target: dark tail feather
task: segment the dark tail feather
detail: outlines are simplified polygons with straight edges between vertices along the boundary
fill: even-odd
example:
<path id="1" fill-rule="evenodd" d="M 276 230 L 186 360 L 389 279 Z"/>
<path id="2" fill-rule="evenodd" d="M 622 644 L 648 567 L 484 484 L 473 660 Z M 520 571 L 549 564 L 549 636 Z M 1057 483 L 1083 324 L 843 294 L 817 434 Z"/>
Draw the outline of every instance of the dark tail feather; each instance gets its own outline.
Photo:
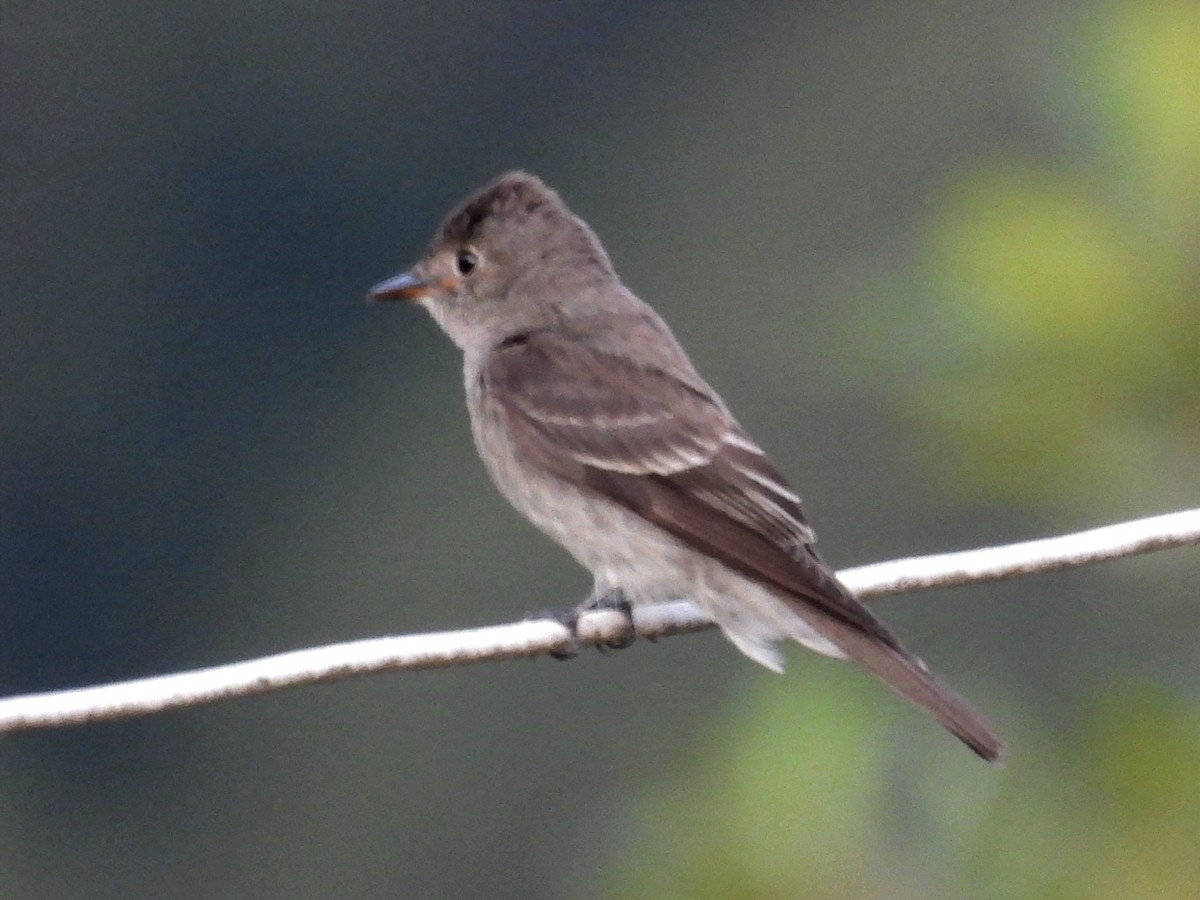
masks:
<path id="1" fill-rule="evenodd" d="M 820 629 L 852 659 L 899 694 L 926 711 L 982 758 L 992 763 L 1000 762 L 1005 750 L 1004 745 L 987 722 L 966 701 L 936 679 L 921 661 L 897 645 L 889 645 L 873 635 L 866 634 L 845 623 L 828 618 Z"/>

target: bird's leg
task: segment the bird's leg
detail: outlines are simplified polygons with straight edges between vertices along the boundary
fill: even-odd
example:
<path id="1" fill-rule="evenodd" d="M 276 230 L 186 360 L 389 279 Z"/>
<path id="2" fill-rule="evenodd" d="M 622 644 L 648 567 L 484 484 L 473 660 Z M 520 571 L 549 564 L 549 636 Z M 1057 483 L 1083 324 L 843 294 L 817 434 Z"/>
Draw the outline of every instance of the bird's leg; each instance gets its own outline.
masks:
<path id="1" fill-rule="evenodd" d="M 578 621 L 584 614 L 598 610 L 614 610 L 620 612 L 626 621 L 622 634 L 597 646 L 602 651 L 612 649 L 624 649 L 633 643 L 637 637 L 630 603 L 621 589 L 598 586 L 586 599 L 570 610 L 547 610 L 533 614 L 529 618 L 547 618 L 562 623 L 571 633 L 571 640 L 564 649 L 549 652 L 554 658 L 562 660 L 572 659 L 579 654 L 581 645 L 577 635 Z"/>
<path id="2" fill-rule="evenodd" d="M 623 590 L 618 587 L 603 589 L 598 585 L 591 595 L 575 609 L 576 621 L 583 613 L 599 610 L 615 610 L 624 617 L 624 628 L 620 635 L 598 646 L 601 651 L 608 649 L 614 650 L 625 649 L 635 641 L 637 636 L 631 605 Z"/>
<path id="3" fill-rule="evenodd" d="M 578 606 L 569 610 L 549 609 L 530 614 L 527 618 L 548 619 L 558 622 L 566 627 L 570 633 L 569 643 L 562 650 L 549 650 L 550 655 L 559 660 L 567 660 L 572 659 L 579 655 L 581 645 L 577 633 L 577 627 L 580 610 Z"/>

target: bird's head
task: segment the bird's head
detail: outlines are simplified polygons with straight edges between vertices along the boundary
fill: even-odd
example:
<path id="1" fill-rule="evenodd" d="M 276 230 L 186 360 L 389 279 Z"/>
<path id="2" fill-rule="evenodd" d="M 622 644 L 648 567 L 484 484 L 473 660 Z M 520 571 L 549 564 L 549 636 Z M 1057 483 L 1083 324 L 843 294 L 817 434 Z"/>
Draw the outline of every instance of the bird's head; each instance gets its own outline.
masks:
<path id="1" fill-rule="evenodd" d="M 485 349 L 514 334 L 584 313 L 605 287 L 617 280 L 607 256 L 591 229 L 569 211 L 558 195 L 532 174 L 513 172 L 501 176 L 462 202 L 440 225 L 425 255 L 412 268 L 373 287 L 367 296 L 374 301 L 408 301 L 422 304 L 459 347 Z"/>

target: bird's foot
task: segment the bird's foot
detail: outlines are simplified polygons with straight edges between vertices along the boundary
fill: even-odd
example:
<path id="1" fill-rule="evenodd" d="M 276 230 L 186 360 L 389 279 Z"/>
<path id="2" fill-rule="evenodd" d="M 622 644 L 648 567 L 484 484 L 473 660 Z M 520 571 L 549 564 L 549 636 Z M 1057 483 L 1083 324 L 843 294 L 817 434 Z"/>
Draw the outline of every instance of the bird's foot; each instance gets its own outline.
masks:
<path id="1" fill-rule="evenodd" d="M 546 610 L 531 614 L 528 618 L 544 618 L 559 622 L 569 630 L 571 636 L 569 642 L 561 649 L 549 651 L 555 659 L 565 660 L 577 657 L 581 649 L 581 643 L 578 637 L 578 621 L 584 614 L 599 610 L 613 610 L 621 613 L 625 621 L 620 633 L 598 645 L 600 651 L 624 649 L 634 643 L 637 636 L 632 613 L 632 608 L 623 591 L 618 588 L 599 594 L 594 594 L 570 610 Z"/>
<path id="2" fill-rule="evenodd" d="M 568 642 L 560 649 L 548 651 L 551 656 L 559 660 L 567 660 L 572 659 L 579 655 L 582 646 L 577 633 L 577 627 L 580 610 L 578 606 L 569 610 L 553 609 L 547 609 L 530 613 L 526 616 L 526 620 L 545 619 L 557 622 L 567 628 L 570 634 Z"/>
<path id="3" fill-rule="evenodd" d="M 621 632 L 597 646 L 601 651 L 626 649 L 636 641 L 637 634 L 632 612 L 632 607 L 625 594 L 620 588 L 615 588 L 600 594 L 594 594 L 581 603 L 576 611 L 576 618 L 584 613 L 599 610 L 614 610 L 622 615 L 624 622 Z"/>

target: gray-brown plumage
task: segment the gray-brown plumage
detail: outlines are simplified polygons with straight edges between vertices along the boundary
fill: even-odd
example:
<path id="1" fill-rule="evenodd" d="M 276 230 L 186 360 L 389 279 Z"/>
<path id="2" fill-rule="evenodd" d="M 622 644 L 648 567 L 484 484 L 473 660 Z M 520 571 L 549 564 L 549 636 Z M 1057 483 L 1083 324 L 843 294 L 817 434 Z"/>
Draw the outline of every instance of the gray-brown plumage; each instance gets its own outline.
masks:
<path id="1" fill-rule="evenodd" d="M 595 234 L 539 179 L 520 172 L 504 175 L 466 200 L 444 220 L 425 256 L 412 269 L 375 287 L 371 298 L 420 302 L 463 351 L 467 399 L 476 446 L 495 484 L 513 505 L 594 573 L 596 597 L 619 589 L 632 604 L 686 596 L 706 612 L 742 652 L 771 669 L 783 669 L 774 643 L 788 637 L 827 655 L 850 658 L 929 713 L 982 757 L 995 762 L 1003 746 L 986 722 L 959 697 L 937 681 L 841 583 L 817 553 L 797 495 L 698 373 L 661 318 L 621 284 Z"/>

